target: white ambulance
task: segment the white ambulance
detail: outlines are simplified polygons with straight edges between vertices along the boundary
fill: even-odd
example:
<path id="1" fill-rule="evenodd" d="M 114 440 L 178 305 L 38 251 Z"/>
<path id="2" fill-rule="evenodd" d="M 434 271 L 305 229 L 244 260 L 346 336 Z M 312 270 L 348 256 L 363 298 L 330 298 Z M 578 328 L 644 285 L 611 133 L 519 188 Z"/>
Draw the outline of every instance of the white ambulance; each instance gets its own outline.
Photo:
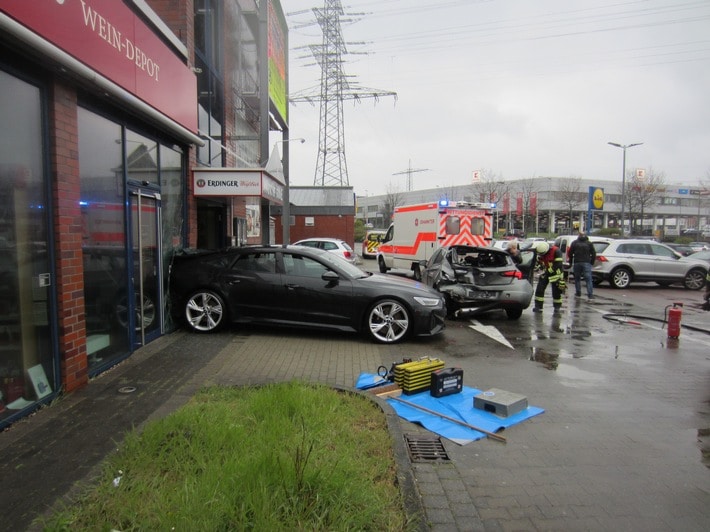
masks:
<path id="1" fill-rule="evenodd" d="M 462 244 L 480 246 L 486 246 L 491 243 L 493 232 L 493 205 L 489 203 L 450 202 L 443 200 L 439 202 L 396 207 L 394 213 L 392 222 L 378 249 L 377 258 L 380 272 L 385 273 L 391 269 L 408 269 L 412 271 L 415 279 L 421 280 L 420 262 L 428 259 L 438 247 Z"/>

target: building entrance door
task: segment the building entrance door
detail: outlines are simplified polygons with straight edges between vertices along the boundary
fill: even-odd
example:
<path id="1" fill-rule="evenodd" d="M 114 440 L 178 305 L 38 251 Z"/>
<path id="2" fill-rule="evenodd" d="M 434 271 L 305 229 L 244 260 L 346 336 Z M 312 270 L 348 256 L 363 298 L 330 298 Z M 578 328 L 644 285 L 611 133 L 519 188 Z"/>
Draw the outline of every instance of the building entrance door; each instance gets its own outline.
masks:
<path id="1" fill-rule="evenodd" d="M 134 298 L 126 298 L 126 306 L 121 313 L 125 318 L 127 327 L 133 332 L 131 342 L 133 346 L 141 346 L 158 337 L 162 332 L 164 300 L 165 295 L 162 288 L 161 276 L 160 221 L 160 193 L 139 187 L 129 187 L 130 226 L 132 261 L 130 274 L 131 288 L 127 294 L 134 293 Z"/>

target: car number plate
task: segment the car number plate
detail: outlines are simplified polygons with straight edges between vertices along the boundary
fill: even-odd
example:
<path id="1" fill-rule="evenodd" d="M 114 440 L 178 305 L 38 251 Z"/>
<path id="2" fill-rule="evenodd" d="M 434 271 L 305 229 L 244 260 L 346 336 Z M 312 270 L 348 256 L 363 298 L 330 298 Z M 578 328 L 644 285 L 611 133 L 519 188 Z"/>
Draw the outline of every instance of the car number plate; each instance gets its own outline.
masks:
<path id="1" fill-rule="evenodd" d="M 497 297 L 497 293 L 495 292 L 486 291 L 468 290 L 468 297 L 474 299 L 494 299 Z"/>

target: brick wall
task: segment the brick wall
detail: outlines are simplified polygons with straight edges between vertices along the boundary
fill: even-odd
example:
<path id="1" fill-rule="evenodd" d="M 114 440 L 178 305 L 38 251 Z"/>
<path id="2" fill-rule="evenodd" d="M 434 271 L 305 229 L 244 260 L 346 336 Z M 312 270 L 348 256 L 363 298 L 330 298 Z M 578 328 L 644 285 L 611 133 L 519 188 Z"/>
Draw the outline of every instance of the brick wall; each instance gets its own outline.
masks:
<path id="1" fill-rule="evenodd" d="M 53 222 L 57 261 L 57 277 L 55 285 L 61 287 L 58 305 L 58 322 L 61 380 L 65 391 L 72 391 L 85 385 L 88 381 L 88 371 L 85 338 L 85 321 L 83 287 L 82 230 L 80 206 L 80 184 L 78 150 L 77 102 L 75 89 L 55 80 L 51 90 L 49 119 L 51 135 L 50 148 L 53 202 L 55 206 Z"/>
<path id="2" fill-rule="evenodd" d="M 295 225 L 290 226 L 290 239 L 291 243 L 307 238 L 320 237 L 339 238 L 350 244 L 354 249 L 354 215 L 314 215 L 314 226 L 306 226 L 306 218 L 309 216 L 299 215 L 295 215 Z M 279 215 L 274 216 L 275 222 L 275 240 L 277 244 L 283 242 L 282 217 Z"/>
<path id="3" fill-rule="evenodd" d="M 194 41 L 194 4 L 193 0 L 148 0 L 146 2 L 179 39 L 185 45 L 191 46 Z M 193 55 L 189 51 L 190 63 L 191 67 L 193 63 Z"/>

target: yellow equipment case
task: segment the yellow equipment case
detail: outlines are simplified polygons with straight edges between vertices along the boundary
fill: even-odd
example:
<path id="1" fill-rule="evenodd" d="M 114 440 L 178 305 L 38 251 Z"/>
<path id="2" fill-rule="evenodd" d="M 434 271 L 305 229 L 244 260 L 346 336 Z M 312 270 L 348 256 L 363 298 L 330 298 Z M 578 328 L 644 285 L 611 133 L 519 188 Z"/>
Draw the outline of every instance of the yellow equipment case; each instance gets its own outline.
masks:
<path id="1" fill-rule="evenodd" d="M 431 390 L 432 372 L 444 368 L 445 363 L 441 360 L 437 358 L 426 358 L 420 360 L 396 365 L 394 372 L 394 380 L 400 387 L 403 393 L 407 395 L 415 394 L 424 391 Z"/>

